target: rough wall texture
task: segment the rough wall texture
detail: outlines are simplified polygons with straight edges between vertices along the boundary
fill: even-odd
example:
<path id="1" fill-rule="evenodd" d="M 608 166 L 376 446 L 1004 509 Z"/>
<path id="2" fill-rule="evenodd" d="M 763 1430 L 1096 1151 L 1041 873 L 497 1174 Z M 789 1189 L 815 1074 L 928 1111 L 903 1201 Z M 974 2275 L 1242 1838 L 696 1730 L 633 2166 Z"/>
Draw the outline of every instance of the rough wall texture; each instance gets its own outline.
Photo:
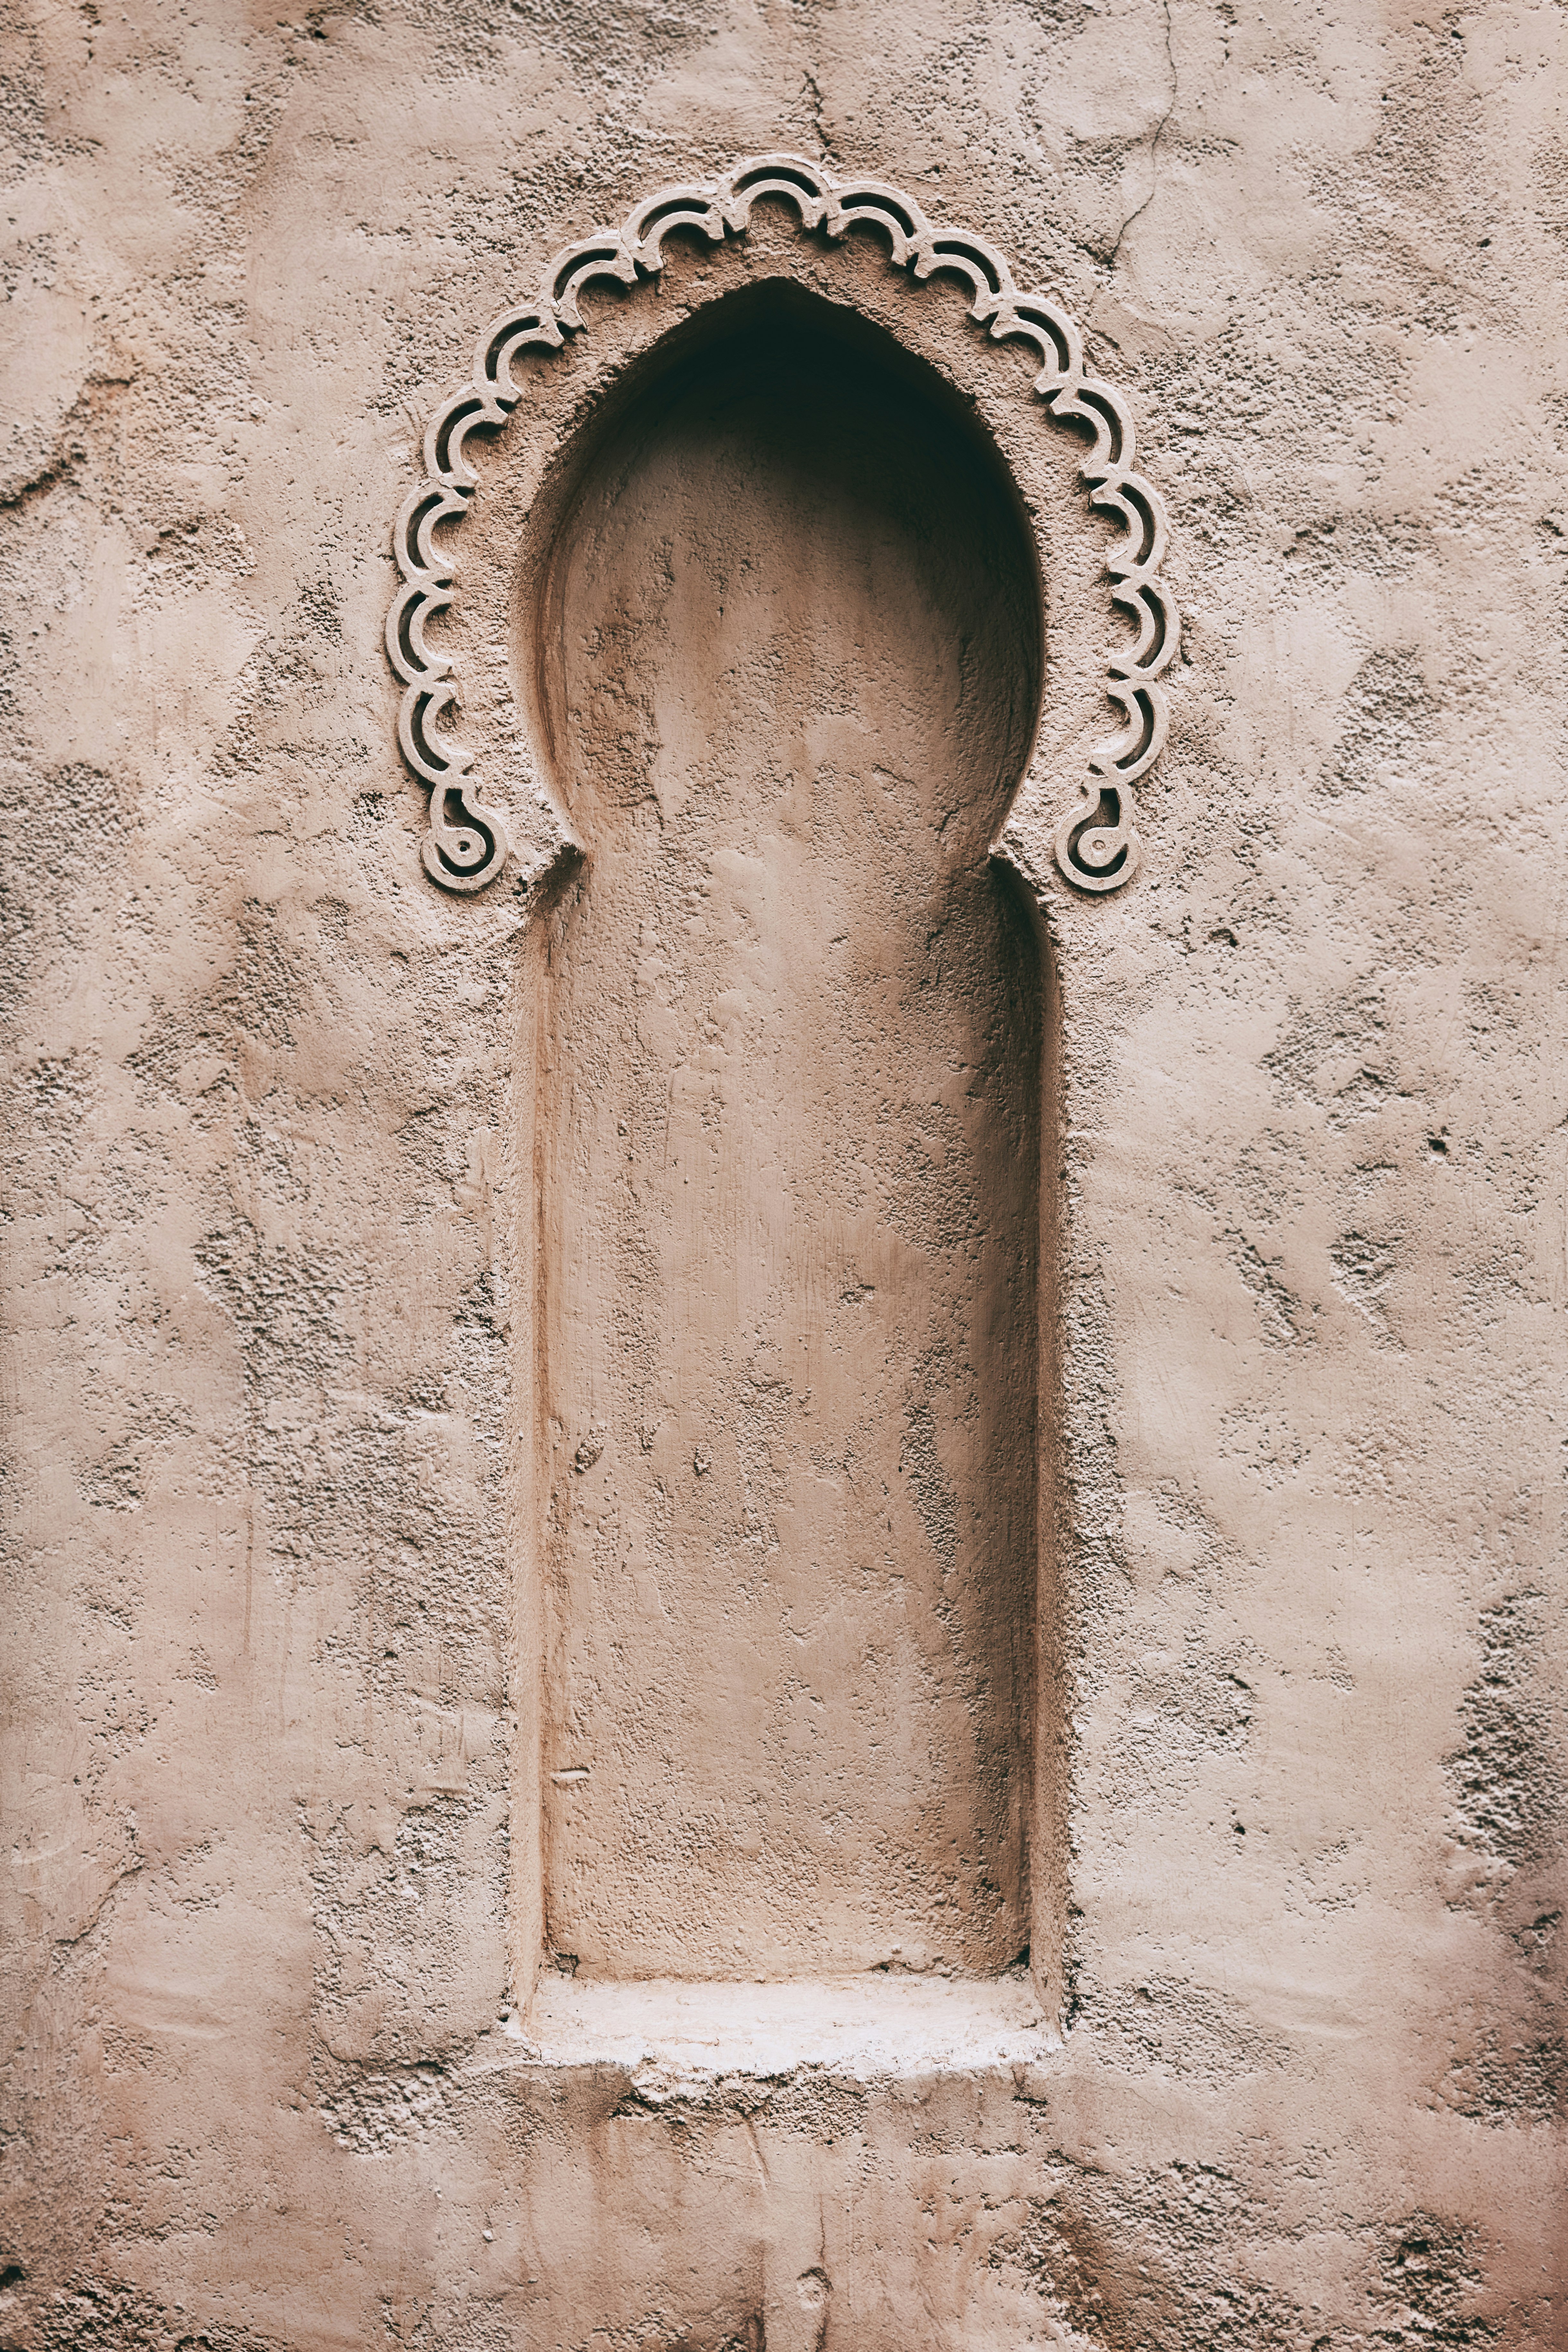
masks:
<path id="1" fill-rule="evenodd" d="M 792 310 L 717 342 L 633 410 L 561 525 L 545 621 L 565 803 L 587 854 L 562 885 L 541 986 L 541 1321 L 549 1538 L 544 1742 L 548 1940 L 592 1974 L 756 1979 L 936 1963 L 1001 1970 L 1030 1942 L 1024 1852 L 1036 1544 L 1035 1414 L 1041 1045 L 1033 926 L 988 856 L 1031 748 L 1040 667 L 1034 554 L 998 482 L 903 387 Z"/>
<path id="2" fill-rule="evenodd" d="M 16 19 L 6 80 L 5 501 L 8 1358 L 3 2346 L 287 2346 L 886 2347 L 1563 2345 L 1563 1310 L 1568 1292 L 1561 977 L 1563 761 L 1563 22 L 1557 8 L 1052 0 L 1037 6 L 397 6 L 305 14 L 86 2 Z M 509 1306 L 496 1276 L 526 898 L 448 901 L 425 884 L 381 645 L 395 513 L 425 414 L 545 253 L 655 186 L 781 144 L 904 183 L 1061 290 L 1135 407 L 1187 620 L 1169 751 L 1144 796 L 1145 873 L 1099 904 L 1041 885 L 1060 968 L 1066 1231 L 1061 1289 L 1071 1612 L 1071 2032 L 1039 2065 L 879 2076 L 807 2066 L 776 2078 L 541 2067 L 507 2030 L 512 1579 L 506 1517 Z"/>

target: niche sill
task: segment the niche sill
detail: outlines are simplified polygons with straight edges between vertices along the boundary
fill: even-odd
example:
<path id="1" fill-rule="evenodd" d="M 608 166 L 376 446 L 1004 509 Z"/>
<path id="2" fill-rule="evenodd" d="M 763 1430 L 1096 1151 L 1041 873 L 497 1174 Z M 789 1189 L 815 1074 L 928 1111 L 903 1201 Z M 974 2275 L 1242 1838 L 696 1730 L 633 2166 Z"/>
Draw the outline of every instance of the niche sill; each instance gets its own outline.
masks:
<path id="1" fill-rule="evenodd" d="M 541 1980 L 524 2019 L 509 2018 L 506 2031 L 526 2057 L 554 2068 L 612 2064 L 632 2073 L 675 2079 L 735 2074 L 776 2077 L 803 2066 L 821 2066 L 858 2080 L 1030 2065 L 1061 2043 L 1030 1975 L 1019 1969 L 999 1979 L 980 1980 L 868 1973 L 814 1980 L 764 1983 L 656 1979 L 621 1982 L 552 1977 Z"/>

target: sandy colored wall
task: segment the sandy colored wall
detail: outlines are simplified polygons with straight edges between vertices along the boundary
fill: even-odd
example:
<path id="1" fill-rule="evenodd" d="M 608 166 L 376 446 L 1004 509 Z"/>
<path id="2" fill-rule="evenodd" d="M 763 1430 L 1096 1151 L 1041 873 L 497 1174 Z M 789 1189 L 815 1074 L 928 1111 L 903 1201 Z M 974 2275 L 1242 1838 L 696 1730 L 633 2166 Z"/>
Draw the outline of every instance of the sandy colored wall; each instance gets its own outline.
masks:
<path id="1" fill-rule="evenodd" d="M 237 7 L 63 6 L 14 23 L 6 81 L 5 2346 L 998 2351 L 1564 2343 L 1563 399 L 1560 13 L 1245 5 L 596 8 L 389 5 L 296 19 Z M 382 647 L 389 529 L 476 333 L 568 239 L 668 181 L 786 145 L 904 184 L 1083 321 L 1170 511 L 1184 645 L 1170 742 L 1142 797 L 1145 868 L 1125 892 L 1083 900 L 1041 869 L 1059 977 L 1064 1150 L 1059 1333 L 1070 1614 L 1065 1897 L 1072 2028 L 1038 2061 L 772 2074 L 532 2059 L 509 2006 L 517 1636 L 510 1085 L 526 1023 L 529 908 L 513 885 L 470 902 L 431 888 L 419 864 L 423 797 L 400 765 Z"/>
<path id="2" fill-rule="evenodd" d="M 1042 988 L 1032 922 L 988 853 L 1031 750 L 1040 666 L 1035 560 L 1019 517 L 954 425 L 789 309 L 704 350 L 695 376 L 646 393 L 562 520 L 545 614 L 564 803 L 586 854 L 563 881 L 545 971 L 538 1243 L 546 1493 L 534 1505 L 545 1547 L 546 1941 L 589 1974 L 758 1979 L 946 1965 L 995 1974 L 1030 1945 L 1027 1838 L 1037 1534 L 1035 1449 Z"/>

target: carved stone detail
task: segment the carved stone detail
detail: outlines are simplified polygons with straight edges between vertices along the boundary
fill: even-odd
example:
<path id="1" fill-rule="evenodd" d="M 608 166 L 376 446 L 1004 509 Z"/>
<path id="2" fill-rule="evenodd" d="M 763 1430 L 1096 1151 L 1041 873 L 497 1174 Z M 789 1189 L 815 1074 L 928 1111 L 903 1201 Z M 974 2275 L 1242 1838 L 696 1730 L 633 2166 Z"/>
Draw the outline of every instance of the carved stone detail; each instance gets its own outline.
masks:
<path id="1" fill-rule="evenodd" d="M 1159 757 L 1168 723 L 1162 677 L 1179 645 L 1179 619 L 1170 590 L 1158 577 L 1167 535 L 1161 497 L 1134 466 L 1134 425 L 1122 394 L 1085 371 L 1080 329 L 1046 294 L 1020 293 L 997 248 L 973 233 L 931 224 L 912 198 L 876 179 L 839 180 L 806 158 L 773 152 L 744 161 L 717 181 L 665 188 L 634 208 L 621 229 L 606 229 L 561 249 L 549 263 L 537 296 L 503 312 L 478 341 L 471 379 L 434 414 L 423 440 L 426 476 L 403 502 L 392 537 L 402 583 L 387 616 L 386 650 L 404 689 L 397 730 L 404 761 L 431 790 L 431 822 L 422 856 L 431 878 L 448 891 L 476 892 L 500 874 L 510 847 L 502 815 L 471 794 L 466 778 L 475 755 L 434 723 L 457 699 L 450 657 L 424 645 L 425 620 L 453 602 L 453 562 L 434 537 L 439 525 L 463 519 L 478 479 L 464 446 L 471 429 L 501 427 L 521 397 L 510 363 L 526 350 L 559 350 L 583 327 L 578 299 L 597 279 L 632 287 L 663 270 L 663 240 L 675 230 L 699 233 L 714 244 L 745 233 L 758 198 L 784 198 L 797 210 L 802 231 L 838 239 L 864 224 L 886 235 L 890 264 L 921 280 L 952 273 L 969 288 L 968 314 L 998 341 L 1020 339 L 1034 344 L 1044 362 L 1033 386 L 1054 423 L 1090 430 L 1093 444 L 1078 468 L 1093 509 L 1120 519 L 1125 532 L 1104 558 L 1112 602 L 1134 618 L 1137 638 L 1110 657 L 1105 692 L 1126 716 L 1125 733 L 1092 751 L 1077 800 L 1056 825 L 1053 852 L 1062 876 L 1080 891 L 1107 893 L 1131 879 L 1142 855 L 1131 790 Z"/>

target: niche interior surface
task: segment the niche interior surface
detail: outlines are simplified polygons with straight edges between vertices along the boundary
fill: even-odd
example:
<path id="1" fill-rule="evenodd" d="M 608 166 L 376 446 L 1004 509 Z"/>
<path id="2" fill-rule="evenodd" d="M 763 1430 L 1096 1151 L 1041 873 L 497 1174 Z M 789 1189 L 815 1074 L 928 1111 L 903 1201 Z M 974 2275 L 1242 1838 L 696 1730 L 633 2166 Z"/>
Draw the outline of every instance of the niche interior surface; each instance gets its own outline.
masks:
<path id="1" fill-rule="evenodd" d="M 518 625 L 522 681 L 555 788 L 585 854 L 559 890 L 542 953 L 534 1130 L 535 1364 L 543 1935 L 560 1963 L 589 1978 L 800 1978 L 874 1968 L 991 1975 L 1028 1946 L 1038 1522 L 1041 988 L 1031 920 L 988 853 L 1028 758 L 1039 714 L 1043 615 L 1034 544 L 1000 458 L 941 378 L 882 332 L 795 288 L 733 299 L 695 347 L 672 341 L 581 453 Z"/>

